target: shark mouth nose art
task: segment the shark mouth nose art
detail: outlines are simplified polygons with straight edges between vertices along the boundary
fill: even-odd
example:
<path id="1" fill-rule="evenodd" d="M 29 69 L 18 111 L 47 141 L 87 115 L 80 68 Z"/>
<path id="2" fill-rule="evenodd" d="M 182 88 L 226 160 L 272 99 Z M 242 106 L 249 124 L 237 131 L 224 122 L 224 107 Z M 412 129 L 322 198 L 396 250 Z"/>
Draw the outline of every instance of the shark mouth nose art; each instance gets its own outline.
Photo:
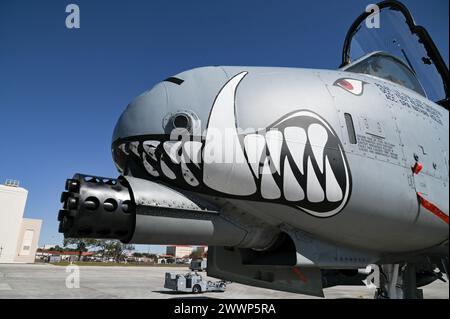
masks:
<path id="1" fill-rule="evenodd" d="M 339 139 L 329 124 L 317 114 L 308 110 L 299 110 L 286 115 L 265 129 L 243 132 L 236 127 L 235 104 L 235 95 L 240 82 L 245 78 L 248 72 L 241 72 L 229 80 L 219 92 L 214 102 L 208 122 L 206 136 L 200 137 L 190 136 L 177 140 L 161 135 L 153 137 L 148 135 L 116 141 L 113 146 L 114 152 L 121 158 L 125 157 L 140 164 L 150 176 L 167 181 L 181 188 L 202 193 L 258 201 L 267 201 L 289 205 L 316 217 L 330 217 L 340 212 L 346 205 L 351 193 L 351 176 L 343 148 Z"/>

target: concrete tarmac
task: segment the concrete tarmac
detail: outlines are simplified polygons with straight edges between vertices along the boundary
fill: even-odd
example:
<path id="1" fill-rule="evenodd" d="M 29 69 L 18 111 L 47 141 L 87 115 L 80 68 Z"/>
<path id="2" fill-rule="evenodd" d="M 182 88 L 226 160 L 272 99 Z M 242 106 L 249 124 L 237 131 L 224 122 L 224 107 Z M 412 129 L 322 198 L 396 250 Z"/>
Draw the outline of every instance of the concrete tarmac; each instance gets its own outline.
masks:
<path id="1" fill-rule="evenodd" d="M 156 299 L 200 297 L 204 298 L 259 299 L 277 298 L 284 299 L 299 299 L 316 298 L 310 296 L 259 288 L 233 283 L 229 284 L 225 292 L 211 292 L 198 295 L 179 293 L 163 288 L 165 272 L 183 273 L 188 272 L 188 267 L 161 267 L 83 266 L 79 267 L 80 275 L 80 288 L 66 288 L 66 279 L 71 273 L 66 272 L 66 267 L 40 264 L 0 264 L 0 299 L 17 298 L 57 298 L 61 299 L 72 298 L 137 298 Z M 355 287 L 343 286 L 324 289 L 325 298 L 373 298 L 374 290 L 361 286 Z M 449 285 L 440 281 L 436 281 L 424 288 L 424 298 L 449 299 Z M 211 280 L 218 280 L 214 278 L 205 277 Z"/>

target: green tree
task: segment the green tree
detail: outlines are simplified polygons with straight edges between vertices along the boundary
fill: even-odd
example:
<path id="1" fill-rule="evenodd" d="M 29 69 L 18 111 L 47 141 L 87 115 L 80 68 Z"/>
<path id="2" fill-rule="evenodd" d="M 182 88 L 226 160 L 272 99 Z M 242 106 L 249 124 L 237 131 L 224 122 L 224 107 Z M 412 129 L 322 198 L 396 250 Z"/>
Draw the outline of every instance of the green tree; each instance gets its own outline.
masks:
<path id="1" fill-rule="evenodd" d="M 94 247 L 98 246 L 98 240 L 94 239 L 74 238 L 64 238 L 63 245 L 65 247 L 71 246 L 75 246 L 75 250 L 79 252 L 78 257 L 79 262 L 80 260 L 83 252 L 87 251 L 90 247 Z"/>
<path id="2" fill-rule="evenodd" d="M 203 255 L 202 251 L 198 249 L 194 249 L 196 250 L 193 250 L 189 256 L 189 258 L 194 259 L 202 259 Z"/>
<path id="3" fill-rule="evenodd" d="M 60 245 L 56 245 L 54 248 L 55 251 L 61 251 L 59 252 L 64 251 L 64 248 L 59 246 Z"/>
<path id="4" fill-rule="evenodd" d="M 154 260 L 152 261 L 156 261 L 158 258 L 156 254 L 152 253 L 145 253 L 144 256 L 148 258 Z"/>
<path id="5" fill-rule="evenodd" d="M 79 252 L 79 256 L 78 260 L 80 260 L 82 253 L 90 249 L 97 249 L 97 252 L 103 256 L 103 257 L 112 258 L 116 261 L 124 259 L 126 251 L 131 251 L 135 249 L 134 245 L 124 244 L 117 240 L 94 239 L 78 238 L 64 238 L 64 247 L 75 246 L 75 250 Z"/>
<path id="6" fill-rule="evenodd" d="M 126 244 L 124 244 L 117 240 L 101 240 L 97 242 L 100 249 L 100 251 L 104 257 L 111 258 L 115 260 L 116 262 L 124 259 L 126 250 L 127 251 L 131 251 L 135 249 L 134 245 Z"/>

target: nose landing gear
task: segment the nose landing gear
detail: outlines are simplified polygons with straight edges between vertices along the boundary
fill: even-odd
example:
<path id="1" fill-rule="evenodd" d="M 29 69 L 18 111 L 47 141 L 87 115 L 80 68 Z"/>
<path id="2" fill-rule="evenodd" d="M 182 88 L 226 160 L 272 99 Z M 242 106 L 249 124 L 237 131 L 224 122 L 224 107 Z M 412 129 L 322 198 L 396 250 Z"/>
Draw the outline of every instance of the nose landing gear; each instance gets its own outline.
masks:
<path id="1" fill-rule="evenodd" d="M 380 285 L 375 294 L 375 299 L 423 299 L 423 293 L 422 289 L 417 289 L 416 272 L 416 265 L 408 263 L 406 264 L 386 264 L 381 266 L 380 271 Z"/>
<path id="2" fill-rule="evenodd" d="M 424 270 L 422 267 L 418 273 L 418 269 L 417 264 L 409 263 L 405 263 L 401 264 L 385 264 L 380 267 L 380 285 L 375 294 L 375 299 L 423 299 L 423 290 L 418 288 L 429 284 L 438 279 L 444 281 L 442 272 L 436 269 L 429 268 L 429 270 Z M 429 266 L 433 266 L 431 263 Z"/>

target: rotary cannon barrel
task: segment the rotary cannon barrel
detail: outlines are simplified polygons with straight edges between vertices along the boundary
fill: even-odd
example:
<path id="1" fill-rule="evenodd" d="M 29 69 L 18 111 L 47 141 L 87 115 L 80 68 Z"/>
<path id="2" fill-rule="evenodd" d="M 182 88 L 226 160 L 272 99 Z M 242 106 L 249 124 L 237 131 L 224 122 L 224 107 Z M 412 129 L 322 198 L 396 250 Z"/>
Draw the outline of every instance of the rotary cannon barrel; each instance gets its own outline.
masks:
<path id="1" fill-rule="evenodd" d="M 59 211 L 58 217 L 59 225 L 59 232 L 63 232 L 65 237 L 72 237 L 118 239 L 124 241 L 128 241 L 133 234 L 135 217 L 134 208 L 131 198 L 128 184 L 124 178 L 114 179 L 91 176 L 79 174 L 75 174 L 72 179 L 66 179 L 65 190 L 61 195 L 61 201 L 63 204 L 63 209 Z"/>
<path id="2" fill-rule="evenodd" d="M 257 227 L 252 227 L 249 221 L 242 223 L 244 220 L 232 220 L 230 215 L 225 215 L 214 205 L 197 197 L 160 183 L 129 176 L 121 176 L 117 179 L 76 174 L 66 181 L 65 190 L 60 197 L 64 208 L 58 213 L 59 230 L 67 238 L 89 238 L 118 239 L 125 243 L 146 244 L 173 244 L 214 245 L 248 247 L 260 246 L 265 247 L 269 245 L 273 239 L 271 235 L 275 236 L 274 231 Z"/>

